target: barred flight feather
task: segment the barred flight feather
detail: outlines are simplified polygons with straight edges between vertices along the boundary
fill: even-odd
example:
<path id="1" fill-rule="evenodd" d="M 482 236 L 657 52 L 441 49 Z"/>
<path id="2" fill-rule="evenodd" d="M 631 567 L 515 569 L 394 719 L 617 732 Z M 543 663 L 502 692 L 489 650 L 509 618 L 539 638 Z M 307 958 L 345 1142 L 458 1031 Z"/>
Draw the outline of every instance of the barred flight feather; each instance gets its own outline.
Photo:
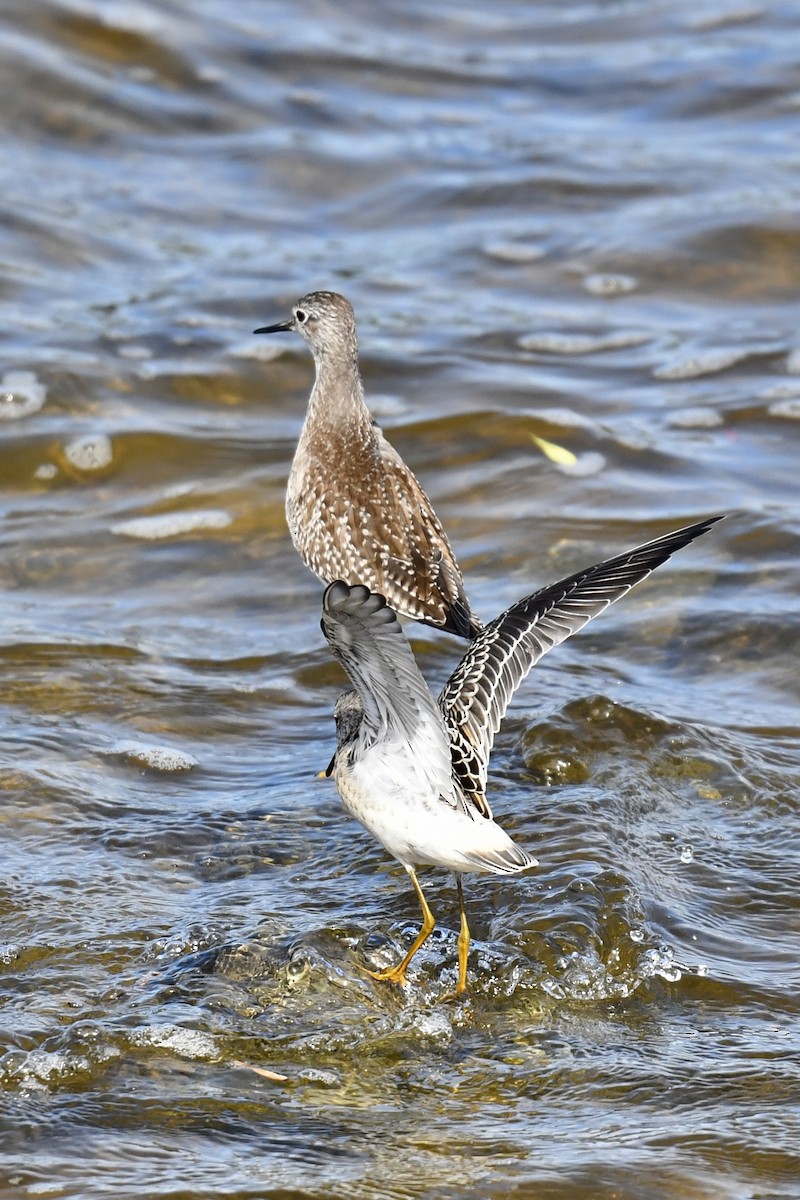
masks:
<path id="1" fill-rule="evenodd" d="M 623 596 L 678 550 L 709 530 L 722 516 L 717 516 L 678 530 L 588 568 L 520 600 L 484 628 L 468 650 L 440 695 L 439 702 L 450 737 L 454 771 L 467 797 L 484 817 L 492 818 L 485 795 L 489 757 L 496 734 L 514 692 L 538 660 Z"/>

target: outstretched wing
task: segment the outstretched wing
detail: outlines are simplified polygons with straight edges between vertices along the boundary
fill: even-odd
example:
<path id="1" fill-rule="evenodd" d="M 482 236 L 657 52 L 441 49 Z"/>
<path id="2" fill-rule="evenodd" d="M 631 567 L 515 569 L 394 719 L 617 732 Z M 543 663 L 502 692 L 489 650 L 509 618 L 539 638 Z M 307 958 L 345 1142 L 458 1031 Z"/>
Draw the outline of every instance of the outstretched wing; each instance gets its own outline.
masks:
<path id="1" fill-rule="evenodd" d="M 346 671 L 364 707 L 359 734 L 364 747 L 384 739 L 404 738 L 414 751 L 429 784 L 449 802 L 454 795 L 450 749 L 442 714 L 417 666 L 412 650 L 395 614 L 381 594 L 372 592 L 364 585 L 349 585 L 337 580 L 327 587 L 323 596 L 322 630 L 334 654 Z"/>
<path id="2" fill-rule="evenodd" d="M 440 695 L 439 702 L 450 737 L 454 772 L 463 789 L 481 813 L 490 818 L 491 811 L 485 797 L 488 761 L 494 738 L 515 690 L 538 660 L 629 591 L 678 550 L 709 530 L 722 516 L 717 516 L 678 530 L 621 555 L 615 556 L 547 587 L 519 601 L 486 626 L 468 650 Z"/>

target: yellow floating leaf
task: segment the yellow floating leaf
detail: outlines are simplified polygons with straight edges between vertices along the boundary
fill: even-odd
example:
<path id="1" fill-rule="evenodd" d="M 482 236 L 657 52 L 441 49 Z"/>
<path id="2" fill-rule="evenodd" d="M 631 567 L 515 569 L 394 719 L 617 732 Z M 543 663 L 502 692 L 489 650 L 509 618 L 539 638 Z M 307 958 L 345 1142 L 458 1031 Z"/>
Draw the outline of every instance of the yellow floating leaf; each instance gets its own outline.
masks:
<path id="1" fill-rule="evenodd" d="M 566 448 L 536 435 L 531 433 L 531 440 L 551 461 L 560 466 L 571 466 L 578 462 L 577 456 L 573 452 Z"/>

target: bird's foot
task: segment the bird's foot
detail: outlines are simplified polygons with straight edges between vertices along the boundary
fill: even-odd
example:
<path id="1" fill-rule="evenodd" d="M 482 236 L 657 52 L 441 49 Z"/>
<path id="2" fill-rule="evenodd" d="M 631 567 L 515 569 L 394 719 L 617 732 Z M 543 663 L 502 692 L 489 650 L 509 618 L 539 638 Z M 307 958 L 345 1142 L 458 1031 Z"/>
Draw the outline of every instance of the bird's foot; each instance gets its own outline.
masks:
<path id="1" fill-rule="evenodd" d="M 458 1001 L 461 999 L 466 990 L 466 983 L 459 982 L 454 990 L 449 990 L 438 997 L 436 1003 L 448 1003 Z"/>
<path id="2" fill-rule="evenodd" d="M 386 981 L 402 985 L 405 983 L 405 965 L 401 963 L 396 966 L 379 971 L 366 970 L 366 973 L 372 978 L 379 981 Z"/>

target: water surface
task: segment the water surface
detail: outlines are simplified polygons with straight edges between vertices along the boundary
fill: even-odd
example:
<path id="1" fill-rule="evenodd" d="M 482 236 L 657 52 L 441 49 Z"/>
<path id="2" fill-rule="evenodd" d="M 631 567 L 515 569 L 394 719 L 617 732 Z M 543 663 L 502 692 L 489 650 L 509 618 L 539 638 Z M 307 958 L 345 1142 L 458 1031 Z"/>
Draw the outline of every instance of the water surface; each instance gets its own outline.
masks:
<path id="1" fill-rule="evenodd" d="M 742 1200 L 797 1196 L 800 1173 L 797 626 L 800 393 L 796 5 L 459 3 L 289 4 L 9 2 L 5 11 L 0 283 L 4 304 L 0 405 L 0 650 L 4 680 L 0 750 L 4 869 L 0 878 L 0 1130 L 4 1197 L 374 1197 Z M 252 328 L 285 317 L 294 298 L 318 286 L 344 290 L 358 310 L 365 384 L 373 410 L 429 492 L 458 552 L 475 610 L 486 619 L 533 588 L 687 522 L 722 511 L 730 518 L 539 666 L 519 694 L 493 754 L 491 805 L 540 865 L 528 878 L 470 881 L 466 895 L 475 940 L 468 997 L 453 1003 L 458 906 L 446 875 L 429 871 L 423 883 L 440 925 L 400 991 L 372 981 L 363 970 L 403 953 L 419 917 L 405 874 L 344 814 L 332 785 L 314 779 L 332 752 L 332 706 L 343 682 L 318 632 L 320 586 L 295 556 L 285 528 L 282 495 L 313 372 L 299 338 L 253 339 Z M 459 659 L 456 640 L 413 626 L 414 647 L 434 688 Z M 572 465 L 551 462 L 534 436 L 572 451 Z"/>

